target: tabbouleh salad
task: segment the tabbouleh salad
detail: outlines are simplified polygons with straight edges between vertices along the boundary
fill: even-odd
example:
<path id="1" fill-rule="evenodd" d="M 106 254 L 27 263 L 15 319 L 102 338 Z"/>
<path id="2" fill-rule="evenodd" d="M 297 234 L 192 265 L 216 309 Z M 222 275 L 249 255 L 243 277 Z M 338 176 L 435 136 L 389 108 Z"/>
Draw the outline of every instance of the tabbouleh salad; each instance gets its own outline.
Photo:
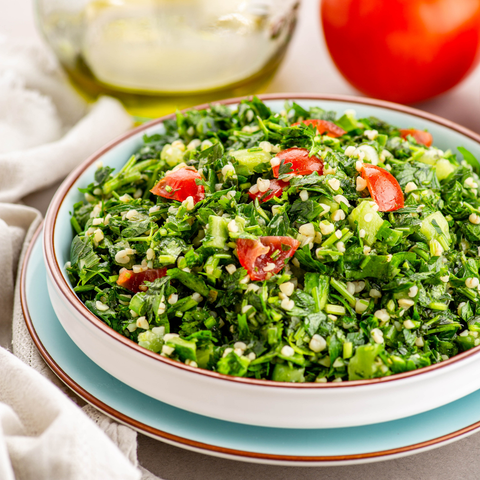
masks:
<path id="1" fill-rule="evenodd" d="M 144 137 L 144 144 L 117 173 L 108 166 L 98 165 L 94 183 L 81 190 L 86 200 L 74 205 L 71 221 L 75 233 L 67 269 L 75 291 L 88 308 L 111 328 L 147 349 L 186 364 L 224 374 L 286 382 L 336 382 L 386 376 L 435 364 L 480 344 L 480 304 L 479 281 L 480 211 L 478 163 L 471 153 L 459 146 L 463 159 L 432 146 L 432 136 L 426 131 L 398 128 L 374 117 L 357 119 L 354 110 L 340 115 L 314 106 L 308 110 L 290 101 L 281 113 L 273 112 L 256 97 L 233 108 L 222 105 L 180 113 L 164 123 L 165 132 Z"/>

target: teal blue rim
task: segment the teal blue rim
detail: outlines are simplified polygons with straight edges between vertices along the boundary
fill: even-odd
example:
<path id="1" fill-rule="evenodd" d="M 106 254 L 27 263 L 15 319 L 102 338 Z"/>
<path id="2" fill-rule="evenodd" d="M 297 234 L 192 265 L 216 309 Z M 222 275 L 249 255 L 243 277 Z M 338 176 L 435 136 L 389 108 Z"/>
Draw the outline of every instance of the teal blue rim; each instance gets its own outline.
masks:
<path id="1" fill-rule="evenodd" d="M 37 330 L 48 317 L 38 308 L 32 311 L 37 318 L 33 321 L 29 309 L 29 294 L 27 290 L 29 266 L 32 259 L 43 267 L 43 272 L 33 272 L 45 275 L 45 267 L 41 253 L 41 227 L 39 227 L 29 247 L 22 269 L 20 289 L 22 307 L 27 327 L 40 353 L 57 376 L 76 393 L 101 411 L 141 432 L 167 442 L 209 454 L 254 461 L 312 464 L 328 464 L 332 462 L 356 463 L 361 460 L 368 461 L 415 453 L 425 449 L 436 447 L 475 432 L 480 426 L 480 421 L 468 422 L 479 418 L 476 406 L 480 400 L 480 390 L 449 405 L 409 418 L 381 424 L 339 429 L 295 430 L 248 426 L 212 419 L 180 410 L 146 396 L 113 378 L 88 359 L 73 343 L 57 322 L 57 333 L 61 331 L 62 341 L 53 343 L 57 349 L 62 344 L 68 358 L 74 356 L 73 365 L 77 368 L 81 363 L 87 370 L 79 369 L 90 384 L 83 386 L 71 377 L 69 373 L 55 359 L 44 344 L 54 340 L 43 334 L 39 335 Z M 129 403 L 134 398 L 134 405 L 150 408 L 149 414 L 153 415 L 160 410 L 166 410 L 166 417 L 176 416 L 184 420 L 183 430 L 188 436 L 181 436 L 154 426 L 153 419 L 150 424 L 132 417 L 143 416 Z M 275 448 L 286 451 L 292 446 L 277 438 L 286 436 L 291 441 L 303 442 L 302 449 L 307 452 L 320 445 L 327 450 L 334 444 L 341 445 L 347 453 L 327 455 L 307 455 L 279 453 L 272 452 L 270 443 L 278 442 Z M 410 444 L 406 443 L 411 435 L 410 428 L 415 428 L 428 438 L 424 432 L 445 432 L 435 438 L 429 438 L 424 441 Z M 227 434 L 232 444 L 239 435 L 241 449 L 222 446 L 214 436 L 223 430 L 236 432 Z M 404 445 L 389 449 L 356 453 L 350 452 L 371 442 L 383 447 L 400 443 L 398 437 Z M 34 285 L 41 289 L 41 297 L 51 308 L 45 283 L 36 275 Z M 108 403 L 97 397 L 108 397 L 111 385 L 120 390 L 121 396 L 112 391 Z M 267 449 L 261 452 L 248 450 L 251 444 L 255 447 Z M 199 433 L 201 438 L 210 437 L 213 443 L 198 440 Z M 169 424 L 168 418 L 160 418 L 160 423 Z M 201 426 L 194 432 L 191 426 L 196 424 Z M 116 401 L 120 408 L 113 408 L 111 403 Z M 52 310 L 48 313 L 57 320 Z M 458 430 L 458 422 L 464 426 Z M 96 395 L 92 394 L 91 390 L 96 390 Z M 261 447 L 257 446 L 260 438 Z"/>

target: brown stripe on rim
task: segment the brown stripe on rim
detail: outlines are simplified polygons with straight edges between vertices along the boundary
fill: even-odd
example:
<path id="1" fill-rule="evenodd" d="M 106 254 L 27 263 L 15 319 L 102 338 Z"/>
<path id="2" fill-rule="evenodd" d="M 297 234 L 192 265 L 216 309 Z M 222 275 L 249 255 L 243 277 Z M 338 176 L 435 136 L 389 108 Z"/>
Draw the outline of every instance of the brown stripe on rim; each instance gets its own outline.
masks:
<path id="1" fill-rule="evenodd" d="M 168 442 L 172 442 L 181 447 L 190 448 L 206 451 L 203 453 L 254 459 L 268 461 L 299 463 L 340 462 L 352 462 L 383 457 L 395 456 L 404 453 L 421 453 L 416 451 L 435 446 L 439 447 L 443 443 L 452 441 L 467 434 L 473 433 L 480 428 L 480 421 L 456 431 L 438 438 L 399 448 L 361 454 L 326 456 L 303 456 L 271 454 L 252 452 L 221 447 L 200 442 L 168 433 L 138 421 L 114 409 L 91 394 L 67 375 L 51 356 L 42 343 L 37 334 L 31 318 L 29 312 L 26 294 L 26 273 L 31 255 L 35 244 L 42 230 L 43 225 L 40 225 L 34 235 L 25 256 L 20 279 L 20 298 L 22 310 L 27 328 L 35 344 L 43 358 L 58 378 L 83 399 L 104 413 L 133 428 L 143 433 Z"/>
<path id="2" fill-rule="evenodd" d="M 44 247 L 46 266 L 60 290 L 71 305 L 75 309 L 96 327 L 135 351 L 176 368 L 182 369 L 196 374 L 208 376 L 222 381 L 226 381 L 277 388 L 302 389 L 347 388 L 361 386 L 375 385 L 381 383 L 395 381 L 427 373 L 458 362 L 479 352 L 480 346 L 459 354 L 445 361 L 419 369 L 374 379 L 349 381 L 337 383 L 288 383 L 229 376 L 202 369 L 191 367 L 179 362 L 161 356 L 143 348 L 110 328 L 87 309 L 70 288 L 63 275 L 55 254 L 54 239 L 53 234 L 59 210 L 69 190 L 86 169 L 108 151 L 125 140 L 166 120 L 174 118 L 176 114 L 171 114 L 160 118 L 153 120 L 126 133 L 108 144 L 90 157 L 69 175 L 59 188 L 50 205 L 45 220 Z M 385 101 L 339 95 L 293 94 L 269 94 L 257 96 L 262 100 L 298 100 L 333 101 L 384 108 L 403 113 L 441 125 L 462 134 L 480 144 L 480 135 L 455 123 L 434 115 L 409 107 Z M 241 97 L 213 103 L 226 105 L 237 104 L 242 100 L 250 97 Z M 191 108 L 200 109 L 208 108 L 209 104 L 205 104 Z"/>

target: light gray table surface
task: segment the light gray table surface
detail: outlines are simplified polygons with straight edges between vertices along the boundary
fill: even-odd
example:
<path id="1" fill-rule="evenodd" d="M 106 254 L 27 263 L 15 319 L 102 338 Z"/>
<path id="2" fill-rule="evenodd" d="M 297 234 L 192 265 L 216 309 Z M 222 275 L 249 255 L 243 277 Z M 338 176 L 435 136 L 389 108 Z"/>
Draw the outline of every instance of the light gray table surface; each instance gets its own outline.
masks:
<path id="1" fill-rule="evenodd" d="M 163 479 L 174 480 L 207 479 L 212 480 L 283 479 L 308 480 L 312 479 L 335 480 L 351 479 L 360 480 L 443 480 L 480 479 L 480 434 L 476 434 L 440 448 L 408 457 L 375 463 L 340 467 L 286 467 L 262 465 L 226 460 L 191 452 L 171 446 L 139 434 L 138 455 L 142 465 Z M 338 73 L 328 55 L 320 29 L 317 0 L 303 0 L 296 33 L 293 39 L 285 60 L 268 88 L 267 92 L 333 93 L 359 95 Z M 480 133 L 480 67 L 458 86 L 442 96 L 415 106 L 421 109 L 444 117 Z M 30 0 L 0 0 L 0 33 L 18 38 L 40 39 L 34 24 L 32 4 Z M 36 207 L 44 214 L 57 185 L 43 191 L 30 195 L 24 199 L 24 203 Z"/>

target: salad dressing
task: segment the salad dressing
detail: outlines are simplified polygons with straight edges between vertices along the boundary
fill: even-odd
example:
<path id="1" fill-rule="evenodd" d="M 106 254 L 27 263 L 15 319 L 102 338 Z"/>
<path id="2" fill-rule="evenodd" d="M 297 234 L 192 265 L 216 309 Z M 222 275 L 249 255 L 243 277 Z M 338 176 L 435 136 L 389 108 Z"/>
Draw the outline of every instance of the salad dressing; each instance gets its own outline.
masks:
<path id="1" fill-rule="evenodd" d="M 148 116 L 159 116 L 187 106 L 204 103 L 215 99 L 250 94 L 263 88 L 281 61 L 294 27 L 296 2 L 289 0 L 272 1 L 268 0 L 98 0 L 69 3 L 62 9 L 54 9 L 44 0 L 38 5 L 44 33 L 73 82 L 87 98 L 94 98 L 102 93 L 119 97 L 133 114 Z"/>

